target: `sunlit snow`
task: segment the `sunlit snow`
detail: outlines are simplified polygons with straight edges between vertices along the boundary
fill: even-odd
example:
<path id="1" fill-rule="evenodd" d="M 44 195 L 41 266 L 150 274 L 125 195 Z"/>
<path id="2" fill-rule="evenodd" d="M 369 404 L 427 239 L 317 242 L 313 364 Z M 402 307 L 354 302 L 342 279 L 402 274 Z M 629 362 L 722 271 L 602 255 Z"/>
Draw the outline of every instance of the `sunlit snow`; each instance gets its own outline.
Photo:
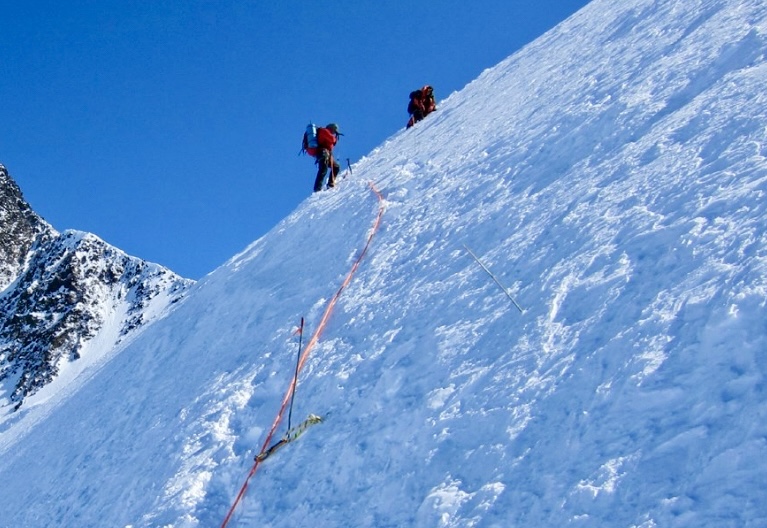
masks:
<path id="1" fill-rule="evenodd" d="M 269 233 L 200 282 L 168 317 L 152 325 L 72 394 L 62 400 L 25 436 L 11 428 L 0 435 L 0 526 L 219 527 L 253 463 L 293 375 L 298 345 L 295 329 L 303 316 L 311 333 L 364 245 L 379 209 L 370 181 L 384 194 L 383 223 L 299 377 L 293 421 L 315 412 L 326 419 L 263 463 L 229 524 L 238 527 L 358 527 L 767 526 L 767 308 L 767 60 L 767 4 L 760 0 L 596 0 L 567 21 L 439 103 L 439 109 L 411 130 L 401 130 L 359 162 L 337 188 L 312 195 Z M 470 248 L 521 306 L 522 313 L 465 248 Z"/>

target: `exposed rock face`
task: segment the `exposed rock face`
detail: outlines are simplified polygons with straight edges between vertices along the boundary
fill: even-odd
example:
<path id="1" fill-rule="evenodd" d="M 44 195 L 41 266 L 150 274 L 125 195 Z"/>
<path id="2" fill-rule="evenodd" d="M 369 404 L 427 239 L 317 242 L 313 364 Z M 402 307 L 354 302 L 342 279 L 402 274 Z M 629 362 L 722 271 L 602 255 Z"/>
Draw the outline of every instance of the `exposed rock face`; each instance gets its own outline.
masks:
<path id="1" fill-rule="evenodd" d="M 22 267 L 28 251 L 37 237 L 53 229 L 39 218 L 23 199 L 21 191 L 17 185 L 10 177 L 5 167 L 0 163 L 0 291 L 7 287 Z"/>
<path id="2" fill-rule="evenodd" d="M 55 379 L 64 363 L 79 360 L 91 341 L 99 336 L 99 347 L 91 353 L 104 354 L 126 337 L 157 317 L 171 304 L 179 300 L 193 283 L 160 266 L 129 256 L 91 234 L 75 231 L 57 232 L 32 211 L 6 170 L 0 164 L 0 221 L 2 225 L 2 239 L 0 243 L 0 396 L 8 399 L 17 410 L 24 399 Z"/>

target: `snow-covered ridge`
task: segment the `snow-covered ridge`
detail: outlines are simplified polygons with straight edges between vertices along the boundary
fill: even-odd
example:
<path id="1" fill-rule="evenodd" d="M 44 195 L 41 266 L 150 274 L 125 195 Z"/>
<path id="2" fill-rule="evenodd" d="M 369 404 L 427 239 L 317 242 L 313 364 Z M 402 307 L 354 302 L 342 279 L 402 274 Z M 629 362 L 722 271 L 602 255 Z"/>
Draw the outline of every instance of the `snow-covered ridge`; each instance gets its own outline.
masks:
<path id="1" fill-rule="evenodd" d="M 164 268 L 127 255 L 94 235 L 71 230 L 59 233 L 37 216 L 24 201 L 15 183 L 2 169 L 2 217 L 5 240 L 2 258 L 5 286 L 0 293 L 0 398 L 6 408 L 18 409 L 26 398 L 53 381 L 68 363 L 81 360 L 84 350 L 90 349 L 89 357 L 79 363 L 77 370 L 98 359 L 119 344 L 125 337 L 155 318 L 170 304 L 180 299 L 192 282 L 181 278 Z M 100 346 L 94 349 L 88 345 L 98 335 Z"/>

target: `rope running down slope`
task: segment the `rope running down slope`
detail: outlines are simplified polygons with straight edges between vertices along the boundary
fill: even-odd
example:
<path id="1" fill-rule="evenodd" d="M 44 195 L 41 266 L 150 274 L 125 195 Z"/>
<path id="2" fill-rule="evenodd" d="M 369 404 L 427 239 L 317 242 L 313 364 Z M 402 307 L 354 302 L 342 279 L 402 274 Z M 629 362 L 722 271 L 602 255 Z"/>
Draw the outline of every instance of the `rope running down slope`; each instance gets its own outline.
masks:
<path id="1" fill-rule="evenodd" d="M 369 186 L 378 199 L 378 213 L 364 247 L 339 288 L 329 302 L 321 319 L 313 335 L 301 355 L 296 372 L 300 373 L 312 350 L 318 341 L 340 296 L 353 277 L 368 249 L 380 225 L 384 210 L 385 210 L 383 196 L 372 181 Z M 264 452 L 269 446 L 276 430 L 281 422 L 286 408 L 296 387 L 297 375 L 292 378 L 292 380 L 283 398 L 282 403 L 269 432 L 264 442 L 260 452 Z M 250 481 L 257 471 L 261 461 L 257 458 L 253 465 L 220 528 L 226 528 L 236 508 L 242 499 L 246 492 Z"/>

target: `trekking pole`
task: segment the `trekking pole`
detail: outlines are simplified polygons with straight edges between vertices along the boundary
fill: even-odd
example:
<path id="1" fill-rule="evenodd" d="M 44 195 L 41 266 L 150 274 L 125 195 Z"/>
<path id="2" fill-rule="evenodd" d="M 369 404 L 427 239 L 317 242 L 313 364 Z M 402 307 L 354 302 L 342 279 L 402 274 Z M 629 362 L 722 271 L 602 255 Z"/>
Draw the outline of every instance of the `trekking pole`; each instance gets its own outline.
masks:
<path id="1" fill-rule="evenodd" d="M 508 290 L 496 277 L 464 243 L 464 247 L 475 260 L 487 273 L 496 283 L 509 298 L 515 306 L 521 313 L 525 313 L 522 309 L 512 296 Z"/>
<path id="2" fill-rule="evenodd" d="M 293 380 L 293 389 L 291 397 L 288 420 L 288 431 L 291 427 L 291 422 L 293 405 L 296 389 L 297 382 L 297 378 L 299 371 L 299 367 L 302 344 L 302 339 L 304 324 L 304 319 L 305 318 L 301 317 L 300 325 L 298 330 L 299 334 L 299 343 L 297 356 L 296 367 Z"/>
<path id="3" fill-rule="evenodd" d="M 348 158 L 346 158 L 347 166 L 349 175 L 353 175 L 352 169 L 350 163 L 350 159 Z M 346 176 L 346 174 L 344 177 L 345 180 Z"/>

